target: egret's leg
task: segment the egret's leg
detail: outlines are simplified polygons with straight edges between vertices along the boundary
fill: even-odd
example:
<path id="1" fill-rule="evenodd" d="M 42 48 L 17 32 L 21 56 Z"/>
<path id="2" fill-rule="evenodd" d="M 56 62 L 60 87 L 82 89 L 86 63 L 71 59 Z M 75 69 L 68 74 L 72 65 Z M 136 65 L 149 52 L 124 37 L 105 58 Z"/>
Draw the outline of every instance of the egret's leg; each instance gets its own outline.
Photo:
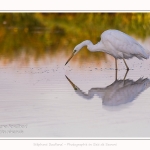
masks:
<path id="1" fill-rule="evenodd" d="M 117 71 L 117 59 L 115 57 L 115 65 Z"/>
<path id="2" fill-rule="evenodd" d="M 116 68 L 115 75 L 115 80 L 117 80 L 117 70 Z"/>
<path id="3" fill-rule="evenodd" d="M 125 60 L 124 61 L 124 57 L 123 60 L 126 66 L 127 70 L 129 70 L 129 68 Z"/>

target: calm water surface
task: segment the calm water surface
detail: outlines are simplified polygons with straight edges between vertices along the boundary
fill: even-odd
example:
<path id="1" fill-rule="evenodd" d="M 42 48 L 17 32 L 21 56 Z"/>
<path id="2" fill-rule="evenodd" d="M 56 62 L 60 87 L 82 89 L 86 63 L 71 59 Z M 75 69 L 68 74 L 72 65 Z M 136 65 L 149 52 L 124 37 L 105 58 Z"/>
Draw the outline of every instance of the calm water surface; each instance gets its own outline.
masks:
<path id="1" fill-rule="evenodd" d="M 117 81 L 116 78 L 116 72 L 114 69 L 114 62 L 112 58 L 108 56 L 108 61 L 99 66 L 92 62 L 86 62 L 80 65 L 76 65 L 71 62 L 66 66 L 64 65 L 67 58 L 61 59 L 61 61 L 56 61 L 56 58 L 52 61 L 40 62 L 26 66 L 19 66 L 17 61 L 5 66 L 1 65 L 0 70 L 0 119 L 0 137 L 49 137 L 51 138 L 56 137 L 88 137 L 96 137 L 100 138 L 107 137 L 150 137 L 150 98 L 149 100 L 150 92 L 150 60 L 139 61 L 135 58 L 127 62 L 131 69 L 125 77 L 126 71 L 123 63 L 120 59 L 118 65 L 120 69 L 117 73 Z"/>
<path id="2" fill-rule="evenodd" d="M 150 59 L 141 61 L 135 58 L 131 60 L 127 60 L 128 65 L 132 69 L 126 72 L 124 64 L 122 60 L 118 60 L 118 73 L 114 69 L 115 65 L 114 59 L 108 55 L 107 61 L 104 61 L 100 64 L 92 61 L 80 63 L 71 61 L 66 67 L 64 65 L 69 56 L 63 56 L 59 55 L 49 61 L 49 57 L 43 61 L 39 61 L 25 65 L 21 65 L 15 60 L 6 65 L 1 63 L 0 68 L 0 130 L 0 137 L 41 137 L 58 138 L 62 137 L 69 138 L 77 137 L 90 138 L 104 138 L 145 137 L 150 137 L 150 66 Z"/>

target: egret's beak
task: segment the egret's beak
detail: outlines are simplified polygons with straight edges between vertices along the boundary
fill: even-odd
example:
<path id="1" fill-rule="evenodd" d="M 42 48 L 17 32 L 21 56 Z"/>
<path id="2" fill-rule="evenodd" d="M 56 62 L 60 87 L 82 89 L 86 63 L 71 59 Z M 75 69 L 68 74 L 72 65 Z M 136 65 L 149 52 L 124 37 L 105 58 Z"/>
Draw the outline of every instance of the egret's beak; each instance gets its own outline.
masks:
<path id="1" fill-rule="evenodd" d="M 65 64 L 66 65 L 71 59 L 74 55 L 75 51 L 74 50 L 72 54 Z"/>

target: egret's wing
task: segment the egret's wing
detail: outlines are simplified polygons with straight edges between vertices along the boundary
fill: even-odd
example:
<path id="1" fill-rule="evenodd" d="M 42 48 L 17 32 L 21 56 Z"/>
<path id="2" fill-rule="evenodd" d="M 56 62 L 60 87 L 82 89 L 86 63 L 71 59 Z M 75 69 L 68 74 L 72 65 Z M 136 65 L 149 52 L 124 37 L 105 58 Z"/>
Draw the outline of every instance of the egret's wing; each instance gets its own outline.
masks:
<path id="1" fill-rule="evenodd" d="M 108 30 L 107 33 L 103 32 L 106 34 L 102 34 L 102 41 L 106 47 L 107 49 L 107 45 L 111 46 L 111 49 L 116 50 L 116 51 L 131 55 L 136 55 L 140 57 L 148 58 L 148 54 L 145 51 L 145 50 L 138 42 L 128 35 L 120 31 L 116 30 Z"/>

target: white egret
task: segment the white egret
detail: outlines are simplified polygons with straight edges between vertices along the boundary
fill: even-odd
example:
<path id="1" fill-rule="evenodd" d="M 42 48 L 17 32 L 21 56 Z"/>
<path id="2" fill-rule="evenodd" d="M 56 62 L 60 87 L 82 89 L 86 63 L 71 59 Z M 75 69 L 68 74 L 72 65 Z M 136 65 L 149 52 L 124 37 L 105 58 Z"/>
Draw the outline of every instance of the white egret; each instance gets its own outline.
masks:
<path id="1" fill-rule="evenodd" d="M 94 45 L 93 44 L 90 40 L 86 40 L 82 42 L 76 46 L 75 47 L 71 56 L 68 60 L 65 65 L 69 62 L 74 55 L 77 54 L 82 47 L 87 46 L 87 49 L 92 52 L 98 52 L 96 51 L 104 52 L 114 57 L 115 59 L 115 65 L 117 70 L 117 59 L 123 59 L 124 62 L 126 66 L 127 70 L 129 70 L 129 68 L 125 60 L 125 59 L 129 59 L 133 57 L 137 57 L 139 59 L 148 59 L 150 54 L 150 52 L 142 47 L 137 41 L 130 36 L 118 30 L 111 29 L 104 31 L 101 35 L 101 41 Z"/>

